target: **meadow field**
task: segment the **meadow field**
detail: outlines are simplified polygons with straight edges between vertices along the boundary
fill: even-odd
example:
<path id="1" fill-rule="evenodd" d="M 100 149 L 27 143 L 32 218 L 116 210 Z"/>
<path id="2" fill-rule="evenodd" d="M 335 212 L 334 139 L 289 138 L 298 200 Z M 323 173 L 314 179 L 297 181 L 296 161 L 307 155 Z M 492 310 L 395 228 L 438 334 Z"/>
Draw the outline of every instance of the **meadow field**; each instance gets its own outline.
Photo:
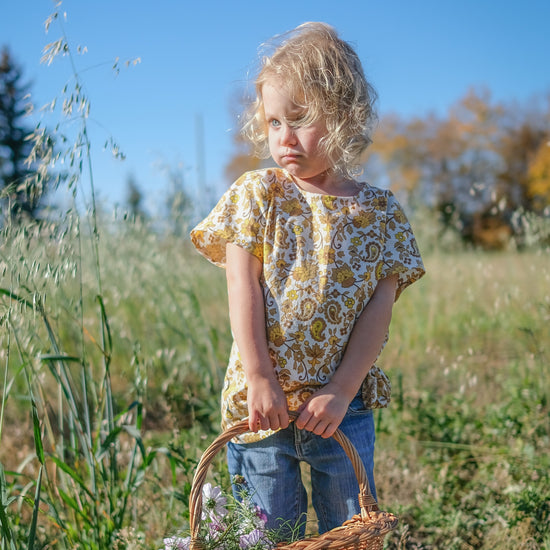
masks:
<path id="1" fill-rule="evenodd" d="M 219 432 L 219 394 L 230 343 L 224 274 L 193 251 L 186 237 L 160 233 L 147 224 L 104 215 L 90 232 L 85 218 L 68 217 L 61 223 L 4 230 L 0 246 L 0 362 L 1 366 L 0 451 L 0 548 L 161 549 L 163 537 L 186 528 L 191 480 L 198 458 Z M 399 515 L 399 527 L 385 539 L 387 549 L 550 549 L 550 386 L 548 382 L 550 330 L 550 253 L 544 246 L 488 254 L 437 240 L 434 226 L 421 217 L 414 219 L 428 274 L 404 293 L 395 306 L 390 340 L 379 361 L 393 382 L 391 407 L 377 412 L 376 478 L 381 508 Z M 212 480 L 228 488 L 223 455 L 212 466 Z"/>

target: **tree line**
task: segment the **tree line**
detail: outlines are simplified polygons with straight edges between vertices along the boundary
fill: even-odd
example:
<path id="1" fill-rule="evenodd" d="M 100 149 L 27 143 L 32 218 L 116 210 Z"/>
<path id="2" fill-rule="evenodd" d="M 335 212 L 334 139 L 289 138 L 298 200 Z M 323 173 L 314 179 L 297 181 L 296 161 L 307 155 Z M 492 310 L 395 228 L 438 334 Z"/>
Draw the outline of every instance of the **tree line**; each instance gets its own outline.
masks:
<path id="1" fill-rule="evenodd" d="M 545 217 L 550 217 L 550 95 L 539 101 L 532 101 L 527 104 L 494 102 L 489 91 L 472 89 L 450 107 L 445 116 L 427 115 L 423 117 L 406 118 L 394 115 L 382 117 L 370 154 L 370 160 L 380 165 L 382 173 L 390 180 L 393 188 L 404 190 L 412 200 L 427 205 L 438 213 L 443 229 L 458 231 L 463 238 L 488 248 L 504 247 L 512 235 L 520 238 L 521 227 L 514 223 L 518 212 L 526 212 Z"/>

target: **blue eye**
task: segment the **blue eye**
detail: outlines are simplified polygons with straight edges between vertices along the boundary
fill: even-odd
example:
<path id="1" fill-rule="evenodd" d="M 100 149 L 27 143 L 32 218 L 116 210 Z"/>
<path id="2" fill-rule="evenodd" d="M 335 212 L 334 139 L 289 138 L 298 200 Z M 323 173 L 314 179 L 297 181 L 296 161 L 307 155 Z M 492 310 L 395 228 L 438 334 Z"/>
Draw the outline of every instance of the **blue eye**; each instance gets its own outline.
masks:
<path id="1" fill-rule="evenodd" d="M 273 119 L 270 121 L 270 125 L 275 128 L 281 127 L 280 126 L 281 124 L 279 120 L 275 119 Z"/>

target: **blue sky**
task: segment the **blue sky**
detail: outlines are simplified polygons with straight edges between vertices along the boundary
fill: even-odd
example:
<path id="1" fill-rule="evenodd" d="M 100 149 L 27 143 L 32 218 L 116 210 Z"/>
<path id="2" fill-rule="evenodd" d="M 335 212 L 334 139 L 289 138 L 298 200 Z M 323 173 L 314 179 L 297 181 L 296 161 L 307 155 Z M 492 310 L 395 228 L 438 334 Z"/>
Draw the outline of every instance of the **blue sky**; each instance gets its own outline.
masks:
<path id="1" fill-rule="evenodd" d="M 395 112 L 406 116 L 423 115 L 431 111 L 442 114 L 472 87 L 488 87 L 495 100 L 527 102 L 550 95 L 550 2 L 546 0 L 425 0 L 280 0 L 276 2 L 231 0 L 194 2 L 183 0 L 63 0 L 60 10 L 68 15 L 63 25 L 71 46 L 87 47 L 87 53 L 76 57 L 77 67 L 91 103 L 90 131 L 94 145 L 93 162 L 95 184 L 100 198 L 109 204 L 125 203 L 127 177 L 132 174 L 148 201 L 156 202 L 168 188 L 166 169 L 181 171 L 191 192 L 200 194 L 199 183 L 218 196 L 229 183 L 224 179 L 224 167 L 233 152 L 231 133 L 237 125 L 232 111 L 254 65 L 258 46 L 268 38 L 309 20 L 325 21 L 336 27 L 342 37 L 355 45 L 368 75 L 378 92 L 380 114 Z M 54 23 L 46 36 L 43 24 L 55 5 L 51 0 L 3 0 L 0 28 L 0 45 L 7 45 L 32 85 L 32 99 L 38 108 L 58 96 L 71 74 L 67 58 L 59 58 L 50 66 L 40 65 L 42 48 L 61 36 L 61 28 Z M 102 145 L 112 136 L 127 156 L 124 162 L 114 160 Z M 140 57 L 141 63 L 121 70 L 118 77 L 111 68 L 116 57 L 122 61 Z M 197 138 L 197 120 L 203 120 L 204 152 L 200 156 Z M 204 178 L 198 176 L 200 157 Z"/>

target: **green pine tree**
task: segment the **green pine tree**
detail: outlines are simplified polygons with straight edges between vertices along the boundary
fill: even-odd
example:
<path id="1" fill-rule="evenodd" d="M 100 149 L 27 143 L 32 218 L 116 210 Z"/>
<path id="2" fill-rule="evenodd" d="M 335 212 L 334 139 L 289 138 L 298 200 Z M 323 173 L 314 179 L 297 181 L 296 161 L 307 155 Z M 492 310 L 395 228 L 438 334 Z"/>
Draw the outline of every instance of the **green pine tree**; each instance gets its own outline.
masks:
<path id="1" fill-rule="evenodd" d="M 25 125 L 28 109 L 32 107 L 28 99 L 30 85 L 23 82 L 23 74 L 21 69 L 15 62 L 8 48 L 4 47 L 0 55 L 0 212 L 4 223 L 20 223 L 39 218 L 47 185 L 47 178 L 37 176 L 36 162 L 29 164 L 25 161 L 33 148 L 33 142 L 29 138 L 33 130 Z"/>

